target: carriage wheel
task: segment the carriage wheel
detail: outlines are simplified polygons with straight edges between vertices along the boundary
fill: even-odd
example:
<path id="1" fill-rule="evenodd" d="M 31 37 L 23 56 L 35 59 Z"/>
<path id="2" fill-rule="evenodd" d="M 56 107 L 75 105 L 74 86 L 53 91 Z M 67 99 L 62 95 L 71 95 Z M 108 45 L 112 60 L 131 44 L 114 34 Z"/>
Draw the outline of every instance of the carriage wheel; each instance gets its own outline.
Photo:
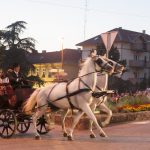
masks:
<path id="1" fill-rule="evenodd" d="M 11 110 L 4 110 L 0 111 L 0 136 L 3 138 L 9 138 L 15 133 L 16 129 L 16 124 L 17 124 L 15 115 L 14 114 Z"/>
<path id="2" fill-rule="evenodd" d="M 30 117 L 23 114 L 19 114 L 17 117 L 17 131 L 21 133 L 25 133 L 29 130 L 31 119 L 29 118 Z"/>
<path id="3" fill-rule="evenodd" d="M 48 127 L 48 124 L 45 118 L 44 117 L 43 115 L 42 117 L 40 117 L 37 121 L 37 130 L 39 134 L 45 134 L 49 132 L 46 128 L 47 125 Z"/>

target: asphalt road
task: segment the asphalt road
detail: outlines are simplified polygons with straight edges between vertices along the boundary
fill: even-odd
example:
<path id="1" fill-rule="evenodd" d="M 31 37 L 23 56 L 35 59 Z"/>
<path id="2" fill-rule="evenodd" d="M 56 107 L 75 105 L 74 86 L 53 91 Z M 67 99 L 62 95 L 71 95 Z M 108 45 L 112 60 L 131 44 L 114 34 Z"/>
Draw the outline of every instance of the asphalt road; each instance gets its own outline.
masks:
<path id="1" fill-rule="evenodd" d="M 74 141 L 67 141 L 67 139 L 62 136 L 61 128 L 60 126 L 56 126 L 53 130 L 46 135 L 42 135 L 42 139 L 40 140 L 35 140 L 33 135 L 32 126 L 28 132 L 24 134 L 20 134 L 16 133 L 11 139 L 4 139 L 0 138 L 0 150 L 150 150 L 150 121 L 144 121 L 142 122 L 132 122 L 124 124 L 122 124 L 112 125 L 103 129 L 107 133 L 108 137 L 106 138 L 102 138 L 97 135 L 97 138 L 93 139 L 90 139 L 88 130 L 75 130 L 74 135 Z"/>

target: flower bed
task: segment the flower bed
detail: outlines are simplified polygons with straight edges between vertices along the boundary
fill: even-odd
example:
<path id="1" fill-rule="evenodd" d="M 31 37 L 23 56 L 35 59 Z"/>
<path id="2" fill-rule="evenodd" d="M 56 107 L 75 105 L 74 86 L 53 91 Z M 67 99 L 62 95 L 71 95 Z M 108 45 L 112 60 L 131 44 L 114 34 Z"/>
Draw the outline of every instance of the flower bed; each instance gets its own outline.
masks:
<path id="1" fill-rule="evenodd" d="M 120 112 L 133 112 L 146 111 L 150 110 L 150 98 L 149 100 L 146 96 L 142 95 L 137 95 L 139 96 L 126 96 L 122 97 L 116 101 L 111 100 L 111 98 L 109 98 L 108 103 L 109 108 L 115 113 Z"/>
<path id="2" fill-rule="evenodd" d="M 125 105 L 121 107 L 119 107 L 117 108 L 119 112 L 123 111 L 124 112 L 133 112 L 146 111 L 150 110 L 150 104 L 142 104 L 140 105 L 132 105 L 134 106 L 130 105 Z"/>

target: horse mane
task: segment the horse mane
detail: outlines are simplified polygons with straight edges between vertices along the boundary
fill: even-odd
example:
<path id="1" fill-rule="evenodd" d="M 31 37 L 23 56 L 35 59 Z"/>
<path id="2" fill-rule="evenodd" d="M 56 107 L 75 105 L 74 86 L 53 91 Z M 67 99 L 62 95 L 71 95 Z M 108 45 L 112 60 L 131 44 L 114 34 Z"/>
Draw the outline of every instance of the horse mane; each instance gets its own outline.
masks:
<path id="1" fill-rule="evenodd" d="M 81 65 L 81 69 L 79 71 L 78 76 L 80 76 L 84 75 L 87 71 L 88 68 L 90 67 L 89 64 L 91 62 L 92 58 L 91 57 L 87 57 L 83 64 Z"/>

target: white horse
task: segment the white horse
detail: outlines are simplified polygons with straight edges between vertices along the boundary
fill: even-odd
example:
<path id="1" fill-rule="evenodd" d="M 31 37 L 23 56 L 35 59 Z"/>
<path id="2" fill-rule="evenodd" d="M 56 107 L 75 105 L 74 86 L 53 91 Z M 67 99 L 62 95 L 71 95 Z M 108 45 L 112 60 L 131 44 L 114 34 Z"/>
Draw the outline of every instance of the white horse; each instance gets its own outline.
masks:
<path id="1" fill-rule="evenodd" d="M 107 98 L 107 94 L 103 96 L 98 99 L 97 98 L 93 98 L 93 101 L 91 105 L 90 104 L 91 109 L 93 112 L 94 113 L 97 106 L 101 111 L 102 111 L 106 113 L 107 115 L 106 119 L 102 122 L 101 121 L 101 126 L 103 127 L 109 124 L 110 121 L 112 116 L 112 113 L 111 108 L 110 110 L 106 104 Z M 95 91 L 97 92 L 100 91 L 106 91 L 108 87 L 108 74 L 103 74 L 105 75 L 98 74 L 97 82 Z M 124 66 L 110 59 L 106 58 L 104 59 L 106 60 L 114 67 L 114 71 L 115 75 L 121 75 L 124 69 Z M 90 136 L 91 138 L 95 138 L 96 136 L 93 131 L 93 122 L 94 121 L 90 120 L 89 128 L 91 133 Z"/>
<path id="2" fill-rule="evenodd" d="M 108 78 L 108 74 L 105 73 L 105 74 L 98 73 L 97 77 L 97 81 L 96 85 L 95 92 L 105 92 L 107 93 L 100 97 L 99 98 L 93 97 L 93 100 L 90 106 L 91 109 L 94 114 L 96 107 L 99 107 L 99 111 L 100 110 L 106 113 L 107 115 L 106 119 L 101 124 L 102 127 L 107 126 L 105 125 L 109 124 L 110 120 L 112 116 L 112 111 L 108 108 L 106 104 L 107 98 L 107 94 Z M 114 73 L 118 75 L 119 74 L 121 74 L 124 69 L 124 66 L 110 59 L 106 58 L 103 58 L 109 63 L 113 66 L 114 72 Z M 62 112 L 62 126 L 63 134 L 66 138 L 67 135 L 68 137 L 65 125 L 65 119 L 67 115 L 71 110 L 67 109 L 69 110 Z M 89 128 L 91 133 L 90 136 L 91 138 L 95 138 L 96 136 L 93 131 L 92 124 L 93 126 L 93 122 L 94 121 L 90 120 Z M 111 92 L 113 91 L 108 91 Z"/>
<path id="3" fill-rule="evenodd" d="M 113 67 L 108 63 L 102 57 L 92 54 L 92 56 L 88 58 L 87 59 L 84 64 L 81 70 L 80 69 L 79 77 L 67 83 L 61 82 L 63 83 L 50 84 L 49 86 L 39 89 L 35 90 L 28 100 L 27 101 L 23 108 L 24 112 L 28 114 L 33 113 L 32 117 L 33 121 L 34 129 L 35 133 L 35 137 L 39 140 L 40 136 L 37 131 L 37 128 L 36 123 L 38 118 L 45 114 L 49 104 L 64 110 L 70 109 L 74 107 L 74 108 L 79 109 L 78 113 L 74 115 L 72 126 L 68 135 L 68 140 L 72 140 L 72 135 L 75 127 L 81 117 L 85 112 L 89 118 L 94 122 L 96 126 L 99 131 L 100 136 L 105 137 L 107 136 L 100 126 L 99 125 L 95 116 L 91 110 L 90 107 L 91 102 L 92 104 L 92 93 L 94 92 L 96 84 L 97 78 L 97 72 L 103 71 L 103 70 L 107 71 L 111 74 L 113 71 Z M 34 106 L 37 105 L 37 109 L 36 110 L 34 114 L 32 110 L 36 107 Z"/>

